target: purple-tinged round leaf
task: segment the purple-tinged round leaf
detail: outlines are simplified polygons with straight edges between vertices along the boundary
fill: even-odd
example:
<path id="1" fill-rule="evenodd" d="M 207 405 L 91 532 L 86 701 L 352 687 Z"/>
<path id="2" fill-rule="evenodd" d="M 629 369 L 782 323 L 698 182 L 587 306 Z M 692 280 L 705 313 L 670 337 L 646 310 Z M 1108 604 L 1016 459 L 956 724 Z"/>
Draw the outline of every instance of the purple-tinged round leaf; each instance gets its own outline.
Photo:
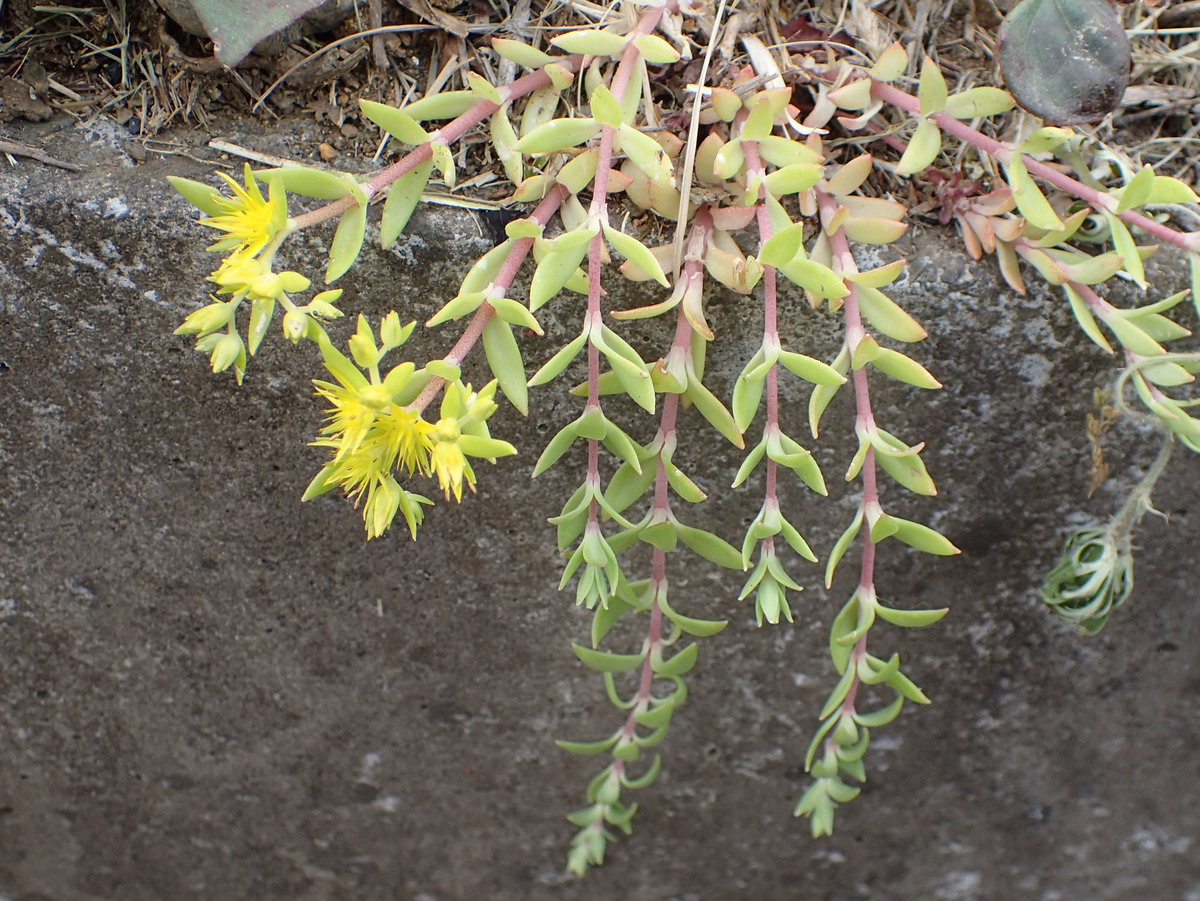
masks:
<path id="1" fill-rule="evenodd" d="M 1000 32 L 1001 73 L 1008 88 L 1023 108 L 1049 122 L 1067 125 L 1096 122 L 1117 107 L 1122 99 L 1131 69 L 1130 45 L 1118 15 L 1110 0 L 1023 0 L 1006 18 Z"/>

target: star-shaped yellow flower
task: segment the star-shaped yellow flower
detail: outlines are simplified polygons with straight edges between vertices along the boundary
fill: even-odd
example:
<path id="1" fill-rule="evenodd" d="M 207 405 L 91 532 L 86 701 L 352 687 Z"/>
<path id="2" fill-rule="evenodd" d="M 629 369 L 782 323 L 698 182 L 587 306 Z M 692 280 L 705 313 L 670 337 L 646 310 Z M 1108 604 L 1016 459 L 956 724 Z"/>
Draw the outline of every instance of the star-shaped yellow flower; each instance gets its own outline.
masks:
<path id="1" fill-rule="evenodd" d="M 234 193 L 233 197 L 214 197 L 214 202 L 221 212 L 199 220 L 201 224 L 218 229 L 227 234 L 206 249 L 213 251 L 232 251 L 228 257 L 247 259 L 259 253 L 287 224 L 286 194 L 277 181 L 271 183 L 268 197 L 264 197 L 248 164 L 244 169 L 245 189 L 225 173 L 220 174 Z"/>

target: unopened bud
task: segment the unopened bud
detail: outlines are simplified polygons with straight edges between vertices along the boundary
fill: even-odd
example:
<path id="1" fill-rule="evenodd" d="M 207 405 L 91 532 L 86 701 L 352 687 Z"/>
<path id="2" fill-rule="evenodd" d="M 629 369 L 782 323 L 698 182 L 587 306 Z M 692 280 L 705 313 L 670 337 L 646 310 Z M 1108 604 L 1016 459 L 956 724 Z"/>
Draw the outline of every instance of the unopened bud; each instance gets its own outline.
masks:
<path id="1" fill-rule="evenodd" d="M 288 311 L 284 316 L 282 325 L 285 336 L 289 338 L 293 343 L 297 343 L 306 333 L 309 321 L 308 317 L 303 313 L 297 310 Z"/>

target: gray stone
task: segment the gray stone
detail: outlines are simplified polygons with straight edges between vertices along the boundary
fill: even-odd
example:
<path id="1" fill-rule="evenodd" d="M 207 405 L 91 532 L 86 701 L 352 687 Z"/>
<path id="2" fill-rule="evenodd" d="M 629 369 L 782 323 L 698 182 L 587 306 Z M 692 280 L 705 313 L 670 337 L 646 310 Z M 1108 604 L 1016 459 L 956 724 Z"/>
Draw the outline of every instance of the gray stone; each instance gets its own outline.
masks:
<path id="1" fill-rule="evenodd" d="M 874 381 L 878 423 L 925 450 L 940 496 L 918 500 L 886 483 L 887 508 L 942 528 L 964 553 L 938 561 L 887 542 L 880 551 L 880 594 L 905 606 L 951 606 L 944 622 L 919 632 L 880 627 L 870 641 L 877 655 L 896 651 L 935 703 L 875 732 L 864 795 L 839 811 L 835 837 L 815 842 L 790 810 L 804 787 L 803 755 L 834 677 L 826 648 L 828 624 L 855 584 L 853 554 L 827 593 L 815 566 L 790 566 L 807 590 L 794 601 L 796 624 L 756 630 L 751 606 L 735 601 L 742 577 L 672 554 L 672 602 L 680 611 L 732 621 L 702 644 L 688 699 L 663 746 L 665 773 L 639 800 L 634 834 L 611 845 L 607 864 L 579 882 L 563 874 L 570 812 L 603 762 L 558 752 L 553 738 L 596 739 L 619 725 L 598 678 L 575 660 L 569 642 L 586 641 L 590 617 L 555 590 L 560 564 L 547 520 L 582 476 L 578 453 L 532 484 L 528 475 L 544 440 L 580 410 L 563 385 L 535 391 L 527 420 L 503 406 L 491 426 L 523 453 L 479 470 L 479 494 L 433 508 L 415 545 L 402 529 L 367 544 L 357 512 L 340 497 L 298 500 L 324 455 L 308 445 L 322 417 L 308 380 L 321 374 L 312 347 L 294 348 L 273 330 L 240 389 L 170 331 L 206 298 L 207 235 L 161 178 L 210 171 L 180 155 L 133 166 L 112 130 L 41 132 L 48 152 L 88 167 L 78 177 L 27 163 L 0 173 L 0 402 L 0 676 L 7 701 L 0 725 L 0 895 L 66 901 L 193 899 L 833 899 L 1101 900 L 1200 898 L 1200 729 L 1195 577 L 1200 462 L 1180 451 L 1156 500 L 1171 522 L 1150 518 L 1139 535 L 1136 591 L 1099 637 L 1084 641 L 1041 609 L 1035 590 L 1066 525 L 1110 513 L 1156 452 L 1154 437 L 1119 427 L 1105 448 L 1117 474 L 1088 501 L 1085 420 L 1094 387 L 1110 384 L 1114 365 L 1080 335 L 1061 296 L 1036 286 L 1019 298 L 937 230 L 913 229 L 909 268 L 894 293 L 931 331 L 914 352 L 947 386 L 927 394 Z M 427 319 L 490 240 L 471 214 L 428 207 L 392 252 L 370 248 L 346 282 L 346 310 Z M 686 412 L 678 461 L 712 497 L 680 514 L 736 542 L 761 502 L 761 482 L 728 490 L 740 456 Z M 823 558 L 853 510 L 857 491 L 840 480 L 852 450 L 848 390 L 829 409 L 816 450 L 831 490 L 828 501 L 785 479 L 785 508 Z M 708 305 L 719 340 L 710 353 L 709 386 L 725 398 L 760 328 L 753 301 L 720 293 Z M 790 298 L 782 322 L 787 342 L 820 358 L 832 353 L 839 322 Z M 532 366 L 580 327 L 580 303 L 567 297 L 547 309 L 548 340 L 524 344 Z M 283 259 L 302 271 L 319 270 L 327 232 L 288 244 Z M 456 337 L 453 326 L 418 333 L 409 346 L 416 360 L 440 355 Z M 806 391 L 786 380 L 785 422 L 803 439 Z M 648 358 L 670 339 L 666 324 L 626 329 Z M 1166 254 L 1151 273 L 1159 295 L 1182 284 L 1179 260 Z M 647 289 L 612 281 L 612 307 L 634 306 Z M 628 410 L 634 437 L 649 440 L 654 420 Z M 281 149 L 261 134 L 248 136 L 260 150 Z M 472 359 L 467 373 L 479 385 L 486 370 Z"/>

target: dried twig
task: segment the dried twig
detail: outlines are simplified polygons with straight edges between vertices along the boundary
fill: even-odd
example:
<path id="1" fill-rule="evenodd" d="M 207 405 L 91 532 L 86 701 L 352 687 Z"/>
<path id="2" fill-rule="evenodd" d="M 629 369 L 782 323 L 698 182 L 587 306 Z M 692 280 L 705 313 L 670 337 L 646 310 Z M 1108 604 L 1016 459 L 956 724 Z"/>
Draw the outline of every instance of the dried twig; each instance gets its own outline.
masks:
<path id="1" fill-rule="evenodd" d="M 75 172 L 82 172 L 86 169 L 79 165 L 62 161 L 48 155 L 42 150 L 20 142 L 0 138 L 0 152 L 29 158 L 47 165 Z"/>

